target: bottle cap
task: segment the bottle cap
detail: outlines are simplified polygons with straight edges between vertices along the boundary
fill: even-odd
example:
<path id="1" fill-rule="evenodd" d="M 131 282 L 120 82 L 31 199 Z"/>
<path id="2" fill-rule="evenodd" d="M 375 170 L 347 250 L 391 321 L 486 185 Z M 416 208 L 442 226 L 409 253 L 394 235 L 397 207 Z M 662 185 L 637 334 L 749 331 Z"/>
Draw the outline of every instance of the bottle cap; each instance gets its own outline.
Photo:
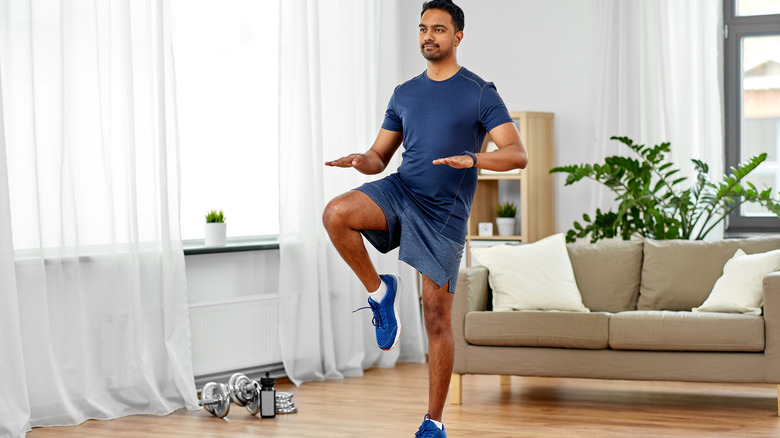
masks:
<path id="1" fill-rule="evenodd" d="M 266 372 L 266 373 L 265 377 L 261 378 L 260 384 L 264 387 L 271 387 L 275 385 L 275 379 L 272 377 L 270 377 L 270 372 Z"/>

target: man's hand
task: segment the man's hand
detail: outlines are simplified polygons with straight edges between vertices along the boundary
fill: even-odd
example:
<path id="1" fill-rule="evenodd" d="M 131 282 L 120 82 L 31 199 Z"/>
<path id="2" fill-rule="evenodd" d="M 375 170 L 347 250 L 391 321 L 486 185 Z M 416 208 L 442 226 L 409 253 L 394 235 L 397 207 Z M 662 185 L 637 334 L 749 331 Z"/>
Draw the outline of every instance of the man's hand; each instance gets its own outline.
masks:
<path id="1" fill-rule="evenodd" d="M 325 166 L 348 168 L 353 168 L 364 174 L 378 174 L 384 169 L 385 165 L 375 151 L 370 150 L 365 153 L 354 153 L 332 161 L 325 162 Z"/>
<path id="2" fill-rule="evenodd" d="M 474 161 L 472 157 L 467 155 L 458 155 L 449 157 L 437 159 L 433 161 L 433 165 L 448 165 L 452 167 L 457 169 L 470 168 L 475 165 Z"/>
<path id="3" fill-rule="evenodd" d="M 364 153 L 354 153 L 338 159 L 330 161 L 326 161 L 324 165 L 332 167 L 353 168 L 364 174 L 372 175 L 381 173 L 385 168 L 398 148 L 401 144 L 403 140 L 402 132 L 398 131 L 390 131 L 382 128 L 371 148 Z"/>
<path id="4" fill-rule="evenodd" d="M 326 166 L 339 167 L 353 167 L 358 168 L 366 159 L 365 154 L 355 153 L 332 161 L 326 161 L 325 164 Z"/>

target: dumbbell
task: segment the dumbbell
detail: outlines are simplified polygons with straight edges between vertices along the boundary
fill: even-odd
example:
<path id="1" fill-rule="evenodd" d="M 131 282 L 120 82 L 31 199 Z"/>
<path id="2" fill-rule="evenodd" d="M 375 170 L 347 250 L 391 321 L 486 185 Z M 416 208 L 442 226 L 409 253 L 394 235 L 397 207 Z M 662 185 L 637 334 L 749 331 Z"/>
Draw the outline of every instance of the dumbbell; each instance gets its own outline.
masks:
<path id="1" fill-rule="evenodd" d="M 245 407 L 251 415 L 255 415 L 260 412 L 260 388 L 257 382 L 251 380 L 242 373 L 236 373 L 231 376 L 228 386 L 230 397 L 237 405 Z"/>
<path id="2" fill-rule="evenodd" d="M 203 388 L 201 395 L 201 399 L 199 403 L 206 411 L 219 418 L 224 418 L 228 414 L 230 406 L 230 397 L 228 387 L 224 384 L 220 384 L 213 382 L 208 382 Z"/>

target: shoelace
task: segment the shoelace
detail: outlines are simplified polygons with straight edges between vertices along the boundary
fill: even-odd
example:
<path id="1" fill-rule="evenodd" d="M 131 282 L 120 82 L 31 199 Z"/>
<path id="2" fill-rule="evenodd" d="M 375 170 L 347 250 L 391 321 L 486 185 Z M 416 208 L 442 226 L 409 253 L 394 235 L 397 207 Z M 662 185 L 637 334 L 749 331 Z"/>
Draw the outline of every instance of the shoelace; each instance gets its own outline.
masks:
<path id="1" fill-rule="evenodd" d="M 422 425 L 415 435 L 415 438 L 419 438 L 434 437 L 438 431 L 434 430 L 425 428 L 424 427 L 427 422 Z"/>
<path id="2" fill-rule="evenodd" d="M 382 319 L 382 312 L 380 311 L 380 307 L 379 303 L 373 302 L 372 300 L 368 300 L 369 306 L 358 308 L 351 313 L 359 312 L 357 311 L 368 309 L 372 310 L 373 314 L 372 323 L 375 327 L 378 326 L 383 327 L 384 325 Z"/>
<path id="3" fill-rule="evenodd" d="M 416 433 L 414 438 L 434 437 L 438 431 L 438 427 L 436 427 L 436 430 L 430 429 L 426 427 L 430 420 L 430 416 L 426 415 L 425 420 L 420 427 Z"/>

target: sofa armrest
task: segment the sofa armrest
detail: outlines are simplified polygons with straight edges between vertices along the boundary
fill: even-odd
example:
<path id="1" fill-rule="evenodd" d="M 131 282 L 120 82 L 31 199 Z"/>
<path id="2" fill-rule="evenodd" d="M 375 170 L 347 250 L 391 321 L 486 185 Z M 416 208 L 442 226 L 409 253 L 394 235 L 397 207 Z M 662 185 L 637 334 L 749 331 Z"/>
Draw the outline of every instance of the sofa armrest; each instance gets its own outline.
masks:
<path id="1" fill-rule="evenodd" d="M 764 313 L 765 327 L 765 354 L 770 365 L 767 368 L 767 382 L 780 382 L 780 271 L 769 273 L 764 277 L 763 282 Z"/>
<path id="2" fill-rule="evenodd" d="M 480 266 L 461 269 L 459 272 L 452 310 L 452 323 L 455 351 L 454 373 L 462 373 L 465 369 L 465 349 L 467 345 L 465 338 L 465 314 L 471 311 L 483 311 L 487 309 L 488 299 L 488 272 L 487 268 Z"/>

